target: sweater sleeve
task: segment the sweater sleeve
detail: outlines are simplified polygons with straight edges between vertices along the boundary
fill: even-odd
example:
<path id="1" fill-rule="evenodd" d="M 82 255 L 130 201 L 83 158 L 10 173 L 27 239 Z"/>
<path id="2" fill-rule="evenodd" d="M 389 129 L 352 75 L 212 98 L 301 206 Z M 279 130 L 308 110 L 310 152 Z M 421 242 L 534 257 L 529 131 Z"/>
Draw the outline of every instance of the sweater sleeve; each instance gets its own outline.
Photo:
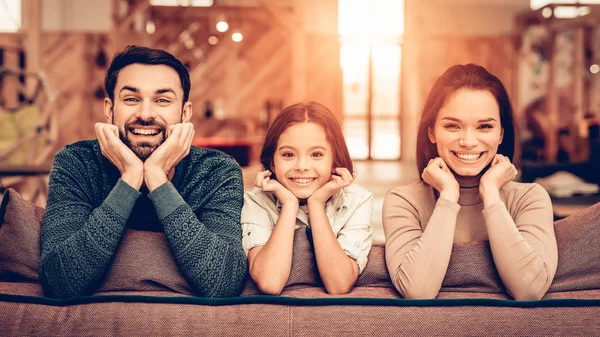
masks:
<path id="1" fill-rule="evenodd" d="M 91 294 L 100 285 L 110 266 L 112 258 L 118 247 L 130 213 L 140 193 L 132 187 L 120 179 L 106 198 L 98 207 L 94 208 L 90 189 L 85 189 L 90 183 L 82 172 L 86 172 L 86 165 L 67 150 L 62 150 L 55 157 L 49 180 L 49 191 L 47 205 L 43 220 L 40 239 L 41 251 L 39 270 L 39 276 L 47 297 L 67 298 Z"/>
<path id="2" fill-rule="evenodd" d="M 547 192 L 540 185 L 534 184 L 520 198 L 513 200 L 510 208 L 515 210 L 512 217 L 504 203 L 496 203 L 487 207 L 483 212 L 488 233 L 490 245 L 496 267 L 504 285 L 513 298 L 520 300 L 539 300 L 545 295 L 554 277 L 557 268 L 558 256 L 556 239 L 554 234 L 552 204 Z"/>
<path id="3" fill-rule="evenodd" d="M 393 189 L 386 196 L 383 207 L 383 223 L 386 240 L 385 256 L 388 270 L 394 285 L 403 297 L 423 299 L 436 297 L 440 289 L 449 264 L 452 249 L 455 226 L 460 207 L 457 203 L 444 199 L 438 199 L 432 213 L 423 231 L 421 221 L 422 217 L 419 213 L 417 205 L 423 201 L 411 201 L 398 189 Z"/>
<path id="4" fill-rule="evenodd" d="M 243 202 L 243 186 L 241 172 L 238 166 L 232 164 L 228 167 L 219 169 L 220 181 L 212 187 L 211 195 L 206 203 L 194 211 L 170 182 L 161 185 L 148 195 L 155 207 L 159 219 L 162 224 L 175 259 L 184 275 L 197 295 L 204 297 L 230 297 L 239 295 L 247 270 L 247 262 L 241 243 L 242 235 L 240 221 L 240 215 Z"/>

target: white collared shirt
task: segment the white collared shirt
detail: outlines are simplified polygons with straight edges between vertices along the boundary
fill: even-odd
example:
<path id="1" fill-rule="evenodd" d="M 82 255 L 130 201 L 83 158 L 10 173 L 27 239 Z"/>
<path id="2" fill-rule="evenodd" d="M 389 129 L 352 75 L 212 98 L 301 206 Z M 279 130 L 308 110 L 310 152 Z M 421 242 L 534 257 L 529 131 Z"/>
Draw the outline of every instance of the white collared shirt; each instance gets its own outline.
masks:
<path id="1" fill-rule="evenodd" d="M 360 274 L 365 267 L 372 244 L 372 228 L 370 223 L 372 212 L 373 194 L 356 184 L 351 185 L 339 191 L 325 203 L 325 210 L 333 231 L 337 238 L 338 242 L 346 254 L 357 261 Z M 281 206 L 272 192 L 263 192 L 260 188 L 245 192 L 241 220 L 243 235 L 242 243 L 246 256 L 253 247 L 265 245 L 271 234 L 280 214 Z M 296 221 L 296 228 L 303 224 L 310 226 L 306 206 L 300 206 Z"/>

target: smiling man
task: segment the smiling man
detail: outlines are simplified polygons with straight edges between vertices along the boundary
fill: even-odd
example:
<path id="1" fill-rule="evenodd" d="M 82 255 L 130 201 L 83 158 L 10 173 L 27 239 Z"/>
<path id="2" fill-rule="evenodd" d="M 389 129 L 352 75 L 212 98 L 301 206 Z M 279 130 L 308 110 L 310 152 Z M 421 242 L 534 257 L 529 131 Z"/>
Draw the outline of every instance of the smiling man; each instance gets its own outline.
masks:
<path id="1" fill-rule="evenodd" d="M 50 176 L 48 203 L 42 224 L 41 243 L 40 279 L 48 296 L 66 298 L 92 294 L 101 286 L 127 229 L 164 232 L 174 259 L 184 277 L 197 296 L 210 297 L 236 296 L 240 291 L 248 267 L 241 242 L 240 214 L 243 202 L 243 183 L 239 165 L 230 157 L 220 152 L 191 146 L 195 130 L 191 124 L 192 104 L 188 99 L 191 84 L 188 71 L 178 59 L 163 50 L 129 46 L 115 56 L 106 74 L 104 112 L 107 123 L 96 123 L 97 140 L 81 141 L 67 146 L 56 154 Z"/>

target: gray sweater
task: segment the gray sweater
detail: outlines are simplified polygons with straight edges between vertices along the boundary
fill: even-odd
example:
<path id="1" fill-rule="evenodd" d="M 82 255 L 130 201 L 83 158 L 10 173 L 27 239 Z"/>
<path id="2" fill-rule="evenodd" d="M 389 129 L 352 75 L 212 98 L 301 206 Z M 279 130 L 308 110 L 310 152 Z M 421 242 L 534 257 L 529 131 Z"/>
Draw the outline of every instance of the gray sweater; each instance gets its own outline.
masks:
<path id="1" fill-rule="evenodd" d="M 247 262 L 241 244 L 242 233 L 239 220 L 243 202 L 243 184 L 240 166 L 230 157 L 217 151 L 192 147 L 190 153 L 176 167 L 173 179 L 157 188 L 150 194 L 144 186 L 139 191 L 122 181 L 118 169 L 103 156 L 96 139 L 70 144 L 56 154 L 50 175 L 48 200 L 41 231 L 41 257 L 38 274 L 47 296 L 65 298 L 92 294 L 101 284 L 108 271 L 126 228 L 139 230 L 164 231 L 174 257 L 182 273 L 196 294 L 203 297 L 227 297 L 239 295 L 247 270 Z"/>

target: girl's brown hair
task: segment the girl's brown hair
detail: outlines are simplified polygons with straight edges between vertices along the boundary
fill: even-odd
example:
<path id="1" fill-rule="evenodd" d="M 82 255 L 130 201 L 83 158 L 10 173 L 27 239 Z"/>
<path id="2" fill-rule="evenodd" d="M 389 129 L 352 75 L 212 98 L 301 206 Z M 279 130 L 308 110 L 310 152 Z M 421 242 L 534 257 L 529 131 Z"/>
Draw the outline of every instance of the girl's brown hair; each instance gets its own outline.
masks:
<path id="1" fill-rule="evenodd" d="M 334 168 L 341 167 L 345 167 L 353 174 L 353 166 L 343 134 L 340 124 L 333 113 L 326 107 L 320 103 L 312 102 L 306 102 L 304 103 L 297 103 L 287 107 L 278 114 L 272 123 L 267 132 L 261 153 L 260 158 L 261 163 L 265 169 L 270 169 L 274 156 L 280 135 L 291 126 L 297 124 L 311 122 L 321 126 L 324 130 L 327 141 L 332 145 L 334 161 Z M 274 171 L 271 178 L 276 179 Z M 312 135 L 305 135 L 309 137 Z"/>

